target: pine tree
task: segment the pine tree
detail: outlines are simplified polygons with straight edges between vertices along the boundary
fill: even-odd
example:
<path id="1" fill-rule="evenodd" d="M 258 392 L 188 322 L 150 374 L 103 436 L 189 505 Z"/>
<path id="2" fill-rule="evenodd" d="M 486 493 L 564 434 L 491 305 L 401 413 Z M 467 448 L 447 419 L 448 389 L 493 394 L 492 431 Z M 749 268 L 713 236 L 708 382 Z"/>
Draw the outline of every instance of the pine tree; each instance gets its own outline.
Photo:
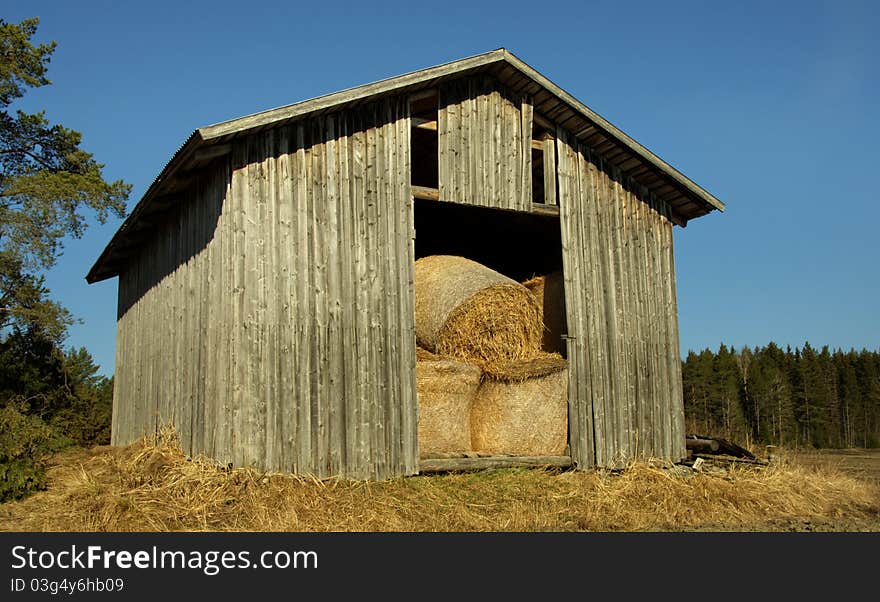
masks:
<path id="1" fill-rule="evenodd" d="M 744 437 L 746 430 L 746 422 L 743 414 L 741 400 L 741 377 L 736 354 L 722 343 L 715 357 L 713 369 L 714 379 L 712 389 L 713 394 L 718 401 L 721 412 L 721 431 L 726 438 L 740 440 Z"/>
<path id="2" fill-rule="evenodd" d="M 848 354 L 839 353 L 835 354 L 835 363 L 838 380 L 838 387 L 840 394 L 840 424 L 844 446 L 853 447 L 857 446 L 854 416 L 858 416 L 858 411 L 862 406 L 861 392 L 856 374 L 856 368 L 857 354 L 851 350 Z"/>

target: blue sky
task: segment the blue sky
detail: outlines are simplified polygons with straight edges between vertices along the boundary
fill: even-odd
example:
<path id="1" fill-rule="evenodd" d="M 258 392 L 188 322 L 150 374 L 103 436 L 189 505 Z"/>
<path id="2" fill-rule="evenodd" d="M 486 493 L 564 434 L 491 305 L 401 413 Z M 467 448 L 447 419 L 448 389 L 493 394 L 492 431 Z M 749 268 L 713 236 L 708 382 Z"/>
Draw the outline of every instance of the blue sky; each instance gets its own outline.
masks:
<path id="1" fill-rule="evenodd" d="M 502 47 L 510 50 L 725 202 L 729 210 L 696 220 L 675 233 L 682 352 L 719 345 L 810 344 L 880 349 L 880 234 L 880 195 L 876 181 L 880 132 L 880 8 L 873 2 L 709 2 L 443 3 L 151 2 L 29 2 L 5 2 L 0 15 L 12 23 L 33 15 L 41 18 L 38 40 L 59 42 L 48 72 L 53 85 L 30 92 L 16 108 L 47 111 L 48 118 L 84 133 L 84 147 L 105 165 L 105 176 L 133 183 L 131 209 L 175 150 L 194 128 Z M 82 239 L 68 241 L 62 258 L 46 278 L 54 296 L 84 322 L 71 329 L 68 344 L 87 347 L 108 375 L 114 364 L 116 279 L 89 286 L 83 277 L 120 223 L 115 220 L 103 226 L 94 223 Z"/>

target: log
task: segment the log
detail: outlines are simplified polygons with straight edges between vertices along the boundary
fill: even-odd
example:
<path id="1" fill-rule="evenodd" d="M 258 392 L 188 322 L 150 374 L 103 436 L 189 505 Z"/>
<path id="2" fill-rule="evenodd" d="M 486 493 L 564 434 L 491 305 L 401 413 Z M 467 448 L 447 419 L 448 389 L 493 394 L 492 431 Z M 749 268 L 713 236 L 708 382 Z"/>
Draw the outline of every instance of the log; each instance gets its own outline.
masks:
<path id="1" fill-rule="evenodd" d="M 542 467 L 565 468 L 572 466 L 571 456 L 491 456 L 489 457 L 463 458 L 441 458 L 421 459 L 419 463 L 419 470 L 420 474 L 442 472 L 467 471 L 475 471 L 493 468 L 528 467 Z"/>
<path id="2" fill-rule="evenodd" d="M 746 449 L 725 439 L 692 434 L 686 436 L 686 448 L 691 450 L 696 453 L 721 454 L 752 460 L 756 459 L 754 455 Z"/>
<path id="3" fill-rule="evenodd" d="M 705 439 L 688 437 L 686 440 L 686 448 L 696 453 L 707 453 L 718 452 L 720 448 L 719 443 L 713 439 Z"/>

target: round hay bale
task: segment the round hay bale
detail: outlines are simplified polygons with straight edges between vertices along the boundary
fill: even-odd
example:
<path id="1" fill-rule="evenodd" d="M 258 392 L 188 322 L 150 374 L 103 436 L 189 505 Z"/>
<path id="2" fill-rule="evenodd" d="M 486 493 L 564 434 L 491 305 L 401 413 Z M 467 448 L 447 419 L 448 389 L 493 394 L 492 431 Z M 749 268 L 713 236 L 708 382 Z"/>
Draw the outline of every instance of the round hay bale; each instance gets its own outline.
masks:
<path id="1" fill-rule="evenodd" d="M 456 361 L 440 359 L 416 361 L 416 380 L 419 408 L 418 433 L 420 457 L 427 457 L 438 454 L 470 451 L 471 438 L 470 419 L 470 410 L 481 380 L 482 372 L 478 366 Z"/>
<path id="2" fill-rule="evenodd" d="M 550 361 L 543 357 L 540 369 L 529 367 L 523 363 L 511 369 L 506 381 L 489 377 L 484 379 L 476 395 L 471 412 L 471 441 L 473 450 L 477 452 L 533 456 L 552 455 L 564 455 L 567 443 L 568 423 L 568 371 L 564 361 L 557 357 L 555 371 L 549 372 Z M 542 376 L 529 377 L 519 380 L 513 376 L 528 373 L 540 373 L 544 371 Z"/>
<path id="3" fill-rule="evenodd" d="M 563 275 L 561 271 L 556 271 L 546 275 L 534 277 L 522 284 L 532 292 L 538 303 L 544 326 L 542 342 L 542 349 L 547 352 L 554 353 L 566 353 L 566 346 L 562 336 L 567 333 L 567 323 Z"/>
<path id="4" fill-rule="evenodd" d="M 480 264 L 462 257 L 438 255 L 421 258 L 415 262 L 416 334 L 418 344 L 432 352 L 473 362 L 484 368 L 500 362 L 531 357 L 540 351 L 543 327 L 537 301 L 525 287 L 511 279 Z"/>

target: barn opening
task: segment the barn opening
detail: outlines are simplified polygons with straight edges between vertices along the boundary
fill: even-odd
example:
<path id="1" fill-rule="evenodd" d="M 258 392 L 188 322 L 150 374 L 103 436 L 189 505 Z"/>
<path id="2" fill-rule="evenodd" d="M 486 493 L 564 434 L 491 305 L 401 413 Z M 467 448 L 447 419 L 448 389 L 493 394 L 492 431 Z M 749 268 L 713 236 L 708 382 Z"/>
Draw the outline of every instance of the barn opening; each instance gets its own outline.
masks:
<path id="1" fill-rule="evenodd" d="M 561 235 L 558 215 L 546 215 L 488 208 L 422 199 L 416 199 L 414 203 L 415 237 L 415 259 L 438 254 L 463 256 L 484 265 L 519 282 L 562 269 Z"/>
<path id="2" fill-rule="evenodd" d="M 412 196 L 414 200 L 414 261 L 431 256 L 463 257 L 522 284 L 533 295 L 544 322 L 539 334 L 540 350 L 556 362 L 565 362 L 567 329 L 562 278 L 563 256 L 557 193 L 555 130 L 540 115 L 526 131 L 505 131 L 520 138 L 530 181 L 521 188 L 508 179 L 500 200 L 490 189 L 509 176 L 509 157 L 500 158 L 497 174 L 480 176 L 479 154 L 497 152 L 480 146 L 481 123 L 473 122 L 477 104 L 452 109 L 439 105 L 458 100 L 454 93 L 441 98 L 434 90 L 430 90 L 410 96 L 411 128 L 410 135 Z M 553 458 L 565 465 L 568 452 L 559 447 L 559 441 L 568 440 L 567 397 L 562 391 L 568 372 L 558 365 L 542 377 L 518 379 L 519 374 L 509 374 L 511 381 L 481 364 L 482 371 L 471 375 L 466 364 L 441 369 L 423 361 L 416 366 L 420 412 L 419 443 L 422 471 L 443 456 L 440 467 L 457 468 L 461 465 L 445 456 L 459 447 L 498 458 L 505 456 Z M 457 139 L 449 134 L 450 120 L 470 120 L 470 135 Z M 471 409 L 459 409 L 442 419 L 442 429 L 435 420 L 441 408 L 447 411 L 455 404 L 468 404 Z M 452 440 L 447 432 L 459 430 L 473 433 L 471 438 Z M 518 303 L 501 313 L 511 315 L 524 305 Z M 460 422 L 465 414 L 470 415 L 470 427 Z M 441 374 L 437 371 L 458 370 L 456 374 Z M 527 358 L 536 359 L 537 348 Z M 498 392 L 496 400 L 489 391 Z"/>

